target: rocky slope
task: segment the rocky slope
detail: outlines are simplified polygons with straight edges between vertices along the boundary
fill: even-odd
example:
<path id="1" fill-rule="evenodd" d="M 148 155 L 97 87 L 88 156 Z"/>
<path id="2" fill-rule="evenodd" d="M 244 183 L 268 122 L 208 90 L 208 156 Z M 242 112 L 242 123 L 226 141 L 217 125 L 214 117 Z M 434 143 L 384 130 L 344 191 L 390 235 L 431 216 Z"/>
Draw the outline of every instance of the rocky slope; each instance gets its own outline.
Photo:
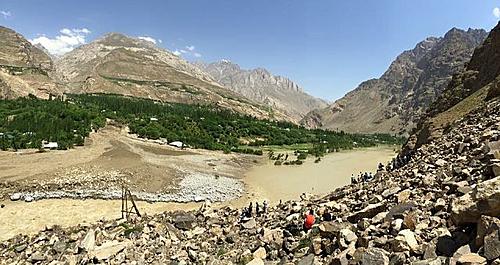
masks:
<path id="1" fill-rule="evenodd" d="M 350 185 L 337 189 L 327 196 L 287 202 L 268 208 L 266 212 L 246 220 L 240 220 L 241 210 L 231 208 L 211 209 L 208 204 L 194 212 L 174 212 L 125 220 L 103 221 L 92 225 L 67 228 L 53 227 L 32 236 L 20 235 L 0 244 L 0 261 L 6 264 L 30 262 L 40 264 L 126 263 L 185 264 L 367 264 L 415 264 L 500 264 L 500 98 L 492 84 L 498 77 L 498 66 L 495 59 L 500 53 L 499 25 L 491 33 L 484 45 L 476 51 L 470 65 L 482 65 L 471 82 L 471 88 L 483 86 L 475 92 L 456 88 L 451 81 L 448 90 L 464 93 L 456 105 L 448 109 L 435 111 L 434 117 L 448 113 L 462 104 L 463 115 L 456 116 L 439 137 L 429 139 L 415 148 L 408 162 L 395 169 L 377 172 L 373 180 Z M 302 214 L 311 209 L 317 213 L 317 221 L 312 230 L 305 232 L 300 228 L 303 221 Z M 475 93 L 484 90 L 481 104 L 469 104 Z M 321 216 L 326 211 L 333 214 L 333 220 L 324 220 Z M 448 99 L 447 92 L 435 105 L 445 104 Z"/>
<path id="2" fill-rule="evenodd" d="M 50 93 L 55 95 L 60 94 L 62 89 L 54 81 L 52 77 L 54 72 L 53 61 L 42 51 L 34 46 L 21 35 L 10 29 L 0 26 L 0 98 L 13 98 L 26 95 L 31 94 L 44 98 L 48 98 Z"/>
<path id="3" fill-rule="evenodd" d="M 384 74 L 379 78 L 366 81 L 340 99 L 324 109 L 312 111 L 301 122 L 308 126 L 342 130 L 350 132 L 358 132 L 408 133 L 416 124 L 420 116 L 425 113 L 429 106 L 446 87 L 454 73 L 462 69 L 465 63 L 470 59 L 474 49 L 483 42 L 487 35 L 487 31 L 470 29 L 466 31 L 454 28 L 440 38 L 431 37 L 417 44 L 414 49 L 406 51 L 399 55 Z"/>
<path id="4" fill-rule="evenodd" d="M 77 93 L 113 93 L 161 100 L 173 102 L 204 104 L 214 104 L 258 117 L 269 117 L 268 111 L 263 107 L 223 87 L 215 81 L 207 74 L 169 51 L 159 48 L 152 43 L 144 40 L 133 38 L 117 33 L 110 33 L 99 39 L 76 49 L 66 54 L 59 59 L 55 61 L 58 76 L 60 80 L 68 86 L 68 92 Z M 278 112 L 277 117 L 281 118 Z"/>
<path id="5" fill-rule="evenodd" d="M 195 64 L 213 77 L 218 82 L 228 88 L 245 96 L 250 99 L 263 104 L 273 109 L 279 109 L 297 122 L 305 116 L 309 112 L 315 109 L 327 107 L 327 103 L 323 100 L 314 97 L 308 94 L 300 87 L 295 83 L 287 78 L 280 76 L 275 76 L 265 69 L 260 68 L 249 70 L 241 69 L 238 65 L 226 60 L 207 64 L 199 62 Z"/>
<path id="6" fill-rule="evenodd" d="M 455 74 L 445 90 L 441 94 L 437 101 L 432 104 L 425 115 L 420 122 L 405 147 L 406 151 L 417 148 L 423 144 L 441 136 L 451 126 L 459 119 L 477 107 L 484 105 L 487 100 L 500 96 L 500 22 L 490 33 L 488 37 L 481 46 L 476 49 L 470 61 L 465 67 Z"/>
<path id="7" fill-rule="evenodd" d="M 288 202 L 270 207 L 267 212 L 243 222 L 239 218 L 241 210 L 231 208 L 213 209 L 206 205 L 196 212 L 173 212 L 124 220 L 104 221 L 91 225 L 66 228 L 51 227 L 33 236 L 20 235 L 0 244 L 0 263 L 7 264 L 29 262 L 39 264 L 133 263 L 148 264 L 371 264 L 500 264 L 500 102 L 495 99 L 486 105 L 468 114 L 441 138 L 421 146 L 407 164 L 394 171 L 377 173 L 373 181 L 345 186 L 322 198 L 311 199 L 306 197 L 301 201 Z M 331 222 L 318 217 L 315 227 L 307 233 L 302 230 L 302 213 L 313 208 L 319 216 L 324 210 L 334 214 Z"/>

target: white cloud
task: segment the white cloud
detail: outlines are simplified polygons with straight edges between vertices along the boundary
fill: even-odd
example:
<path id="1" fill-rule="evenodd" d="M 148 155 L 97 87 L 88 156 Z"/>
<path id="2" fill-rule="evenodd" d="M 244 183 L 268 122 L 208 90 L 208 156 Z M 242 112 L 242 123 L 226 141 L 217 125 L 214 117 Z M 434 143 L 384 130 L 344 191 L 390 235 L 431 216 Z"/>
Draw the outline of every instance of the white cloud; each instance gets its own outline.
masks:
<path id="1" fill-rule="evenodd" d="M 496 18 L 500 18 L 500 9 L 499 7 L 495 7 L 493 10 L 492 14 L 493 12 L 493 14 Z"/>
<path id="2" fill-rule="evenodd" d="M 186 49 L 190 51 L 194 51 L 195 47 L 196 46 L 191 45 L 190 46 L 186 46 Z"/>
<path id="3" fill-rule="evenodd" d="M 158 39 L 158 41 L 160 44 L 163 43 L 162 39 Z"/>
<path id="4" fill-rule="evenodd" d="M 68 52 L 81 45 L 86 43 L 86 36 L 92 32 L 86 28 L 76 29 L 72 29 L 64 28 L 60 30 L 60 35 L 55 36 L 55 38 L 49 38 L 44 35 L 38 37 L 30 40 L 31 43 L 36 44 L 40 44 L 49 51 L 52 55 L 60 56 Z"/>
<path id="5" fill-rule="evenodd" d="M 181 55 L 181 52 L 179 50 L 175 50 L 173 53 L 174 55 L 179 56 Z"/>
<path id="6" fill-rule="evenodd" d="M 0 10 L 0 14 L 5 18 L 3 19 L 6 19 L 12 15 L 10 11 Z"/>
<path id="7" fill-rule="evenodd" d="M 157 41 L 157 40 L 151 37 L 147 36 L 138 36 L 140 37 L 136 37 L 139 39 L 151 42 L 155 44 L 157 44 Z M 158 41 L 159 42 L 161 43 L 161 40 Z"/>
<path id="8" fill-rule="evenodd" d="M 185 50 L 181 49 L 180 52 L 183 54 L 189 53 Z"/>
<path id="9" fill-rule="evenodd" d="M 202 54 L 196 51 L 196 49 L 194 45 L 187 45 L 182 49 L 175 49 L 173 52 L 173 54 L 177 56 L 181 56 L 185 58 L 198 58 L 202 57 Z"/>
<path id="10" fill-rule="evenodd" d="M 202 56 L 200 53 L 195 52 L 194 54 L 193 52 L 193 56 L 198 58 Z"/>

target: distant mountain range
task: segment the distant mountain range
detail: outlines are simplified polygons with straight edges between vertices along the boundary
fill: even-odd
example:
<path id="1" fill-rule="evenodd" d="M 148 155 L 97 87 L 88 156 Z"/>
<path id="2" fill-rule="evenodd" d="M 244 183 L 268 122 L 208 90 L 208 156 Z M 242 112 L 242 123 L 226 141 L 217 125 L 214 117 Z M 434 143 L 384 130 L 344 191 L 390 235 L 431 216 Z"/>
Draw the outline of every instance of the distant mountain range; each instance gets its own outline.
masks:
<path id="1" fill-rule="evenodd" d="M 297 122 L 310 127 L 366 133 L 374 132 L 408 134 L 436 98 L 443 93 L 454 94 L 445 90 L 454 73 L 460 72 L 469 60 L 475 48 L 481 44 L 487 36 L 487 31 L 471 29 L 466 31 L 454 28 L 440 38 L 430 37 L 419 43 L 413 49 L 401 53 L 380 78 L 366 81 L 340 99 L 331 104 L 310 95 L 288 78 L 274 75 L 262 68 L 247 70 L 241 69 L 237 64 L 224 60 L 213 63 L 190 63 L 150 42 L 118 33 L 110 33 L 88 44 L 83 45 L 59 58 L 51 57 L 43 47 L 35 47 L 21 35 L 8 28 L 0 27 L 0 98 L 12 98 L 32 94 L 46 99 L 50 94 L 58 95 L 65 92 L 76 93 L 113 93 L 164 101 L 192 104 L 210 104 L 258 117 Z M 467 79 L 471 73 L 462 73 Z M 451 105 L 453 97 L 449 95 Z"/>
<path id="2" fill-rule="evenodd" d="M 297 122 L 305 116 L 309 112 L 315 109 L 327 107 L 327 102 L 321 99 L 316 98 L 308 94 L 298 85 L 289 79 L 281 76 L 276 76 L 272 74 L 267 70 L 262 68 L 247 70 L 241 69 L 239 65 L 226 60 L 222 60 L 218 62 L 209 63 L 198 62 L 194 64 L 210 75 L 218 82 L 224 86 L 250 99 L 263 104 L 272 108 L 280 110 Z"/>
<path id="3" fill-rule="evenodd" d="M 372 133 L 376 132 L 406 134 L 415 127 L 420 117 L 444 90 L 455 72 L 460 71 L 469 60 L 475 48 L 483 42 L 488 33 L 481 29 L 470 29 L 466 31 L 454 28 L 440 38 L 430 37 L 417 44 L 414 49 L 405 51 L 396 58 L 385 73 L 379 78 L 366 81 L 337 101 L 325 108 L 312 111 L 301 121 L 303 125 L 351 132 Z"/>

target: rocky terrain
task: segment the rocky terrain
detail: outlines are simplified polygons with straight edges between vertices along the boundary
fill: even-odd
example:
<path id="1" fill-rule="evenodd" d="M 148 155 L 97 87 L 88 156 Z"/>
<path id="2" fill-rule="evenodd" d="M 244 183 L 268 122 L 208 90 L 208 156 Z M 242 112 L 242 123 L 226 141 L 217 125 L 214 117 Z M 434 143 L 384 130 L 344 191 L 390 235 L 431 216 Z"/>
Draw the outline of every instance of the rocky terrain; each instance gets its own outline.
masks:
<path id="1" fill-rule="evenodd" d="M 199 62 L 195 64 L 213 77 L 218 82 L 228 88 L 250 99 L 263 104 L 271 108 L 280 110 L 297 122 L 305 116 L 309 112 L 315 109 L 321 109 L 327 106 L 327 102 L 309 95 L 300 87 L 288 78 L 273 75 L 265 69 L 261 68 L 253 69 L 249 70 L 241 69 L 240 66 L 227 60 L 220 60 L 222 61 L 211 63 L 205 63 Z"/>
<path id="2" fill-rule="evenodd" d="M 50 227 L 33 236 L 18 236 L 0 244 L 0 259 L 2 264 L 31 262 L 37 264 L 131 263 L 139 264 L 397 264 L 500 264 L 500 142 L 500 101 L 494 100 L 463 118 L 443 137 L 420 147 L 408 164 L 394 171 L 378 173 L 373 181 L 345 186 L 334 191 L 324 198 L 309 198 L 305 195 L 302 201 L 291 201 L 269 207 L 266 212 L 245 221 L 240 221 L 241 210 L 231 208 L 211 209 L 208 204 L 194 212 L 173 212 L 127 220 L 104 221 L 90 225 L 66 228 Z M 316 225 L 307 233 L 302 230 L 302 213 L 313 208 L 318 215 Z M 333 213 L 333 221 L 324 221 L 319 217 L 324 210 Z"/>
<path id="3" fill-rule="evenodd" d="M 33 45 L 21 35 L 10 29 L 0 26 L 0 98 L 13 98 L 26 95 L 31 94 L 44 98 L 48 98 L 50 94 L 57 95 L 61 93 L 61 86 L 54 82 L 53 76 L 54 74 L 54 66 L 51 58 L 41 50 Z"/>
<path id="4" fill-rule="evenodd" d="M 408 134 L 416 125 L 420 116 L 425 113 L 429 106 L 446 87 L 455 72 L 459 72 L 470 59 L 475 48 L 480 45 L 487 36 L 487 31 L 471 29 L 466 31 L 454 28 L 439 38 L 431 37 L 417 44 L 414 49 L 406 51 L 400 54 L 381 77 L 363 82 L 355 89 L 326 108 L 310 112 L 301 123 L 307 126 L 343 130 L 349 132 L 375 132 Z"/>
<path id="5" fill-rule="evenodd" d="M 324 264 L 500 264 L 500 100 L 495 86 L 487 81 L 497 74 L 496 62 L 484 65 L 475 75 L 474 82 L 483 87 L 467 97 L 466 92 L 456 105 L 436 113 L 435 117 L 461 111 L 438 137 L 430 138 L 418 145 L 413 145 L 413 154 L 408 162 L 393 170 L 377 172 L 373 180 L 344 186 L 321 198 L 303 196 L 301 201 L 289 201 L 268 207 L 264 213 L 255 214 L 250 218 L 240 219 L 243 209 L 226 208 L 212 209 L 207 202 L 198 211 L 188 212 L 180 211 L 120 220 L 101 221 L 92 225 L 82 225 L 68 228 L 50 227 L 33 236 L 20 235 L 0 243 L 0 264 L 32 263 L 39 264 L 77 264 L 96 263 L 119 264 L 123 263 L 138 264 Z M 498 25 L 491 33 L 484 45 L 478 49 L 471 60 L 471 64 L 480 58 L 497 58 L 499 48 Z M 312 209 L 316 214 L 316 224 L 307 232 L 302 229 L 303 214 Z M 486 96 L 477 104 L 470 104 L 470 98 L 477 98 L 476 92 L 483 91 Z M 333 215 L 332 221 L 321 218 L 326 211 Z M 437 100 L 447 100 L 446 96 Z"/>
<path id="6" fill-rule="evenodd" d="M 245 98 L 241 95 L 225 88 L 214 80 L 207 74 L 169 51 L 160 48 L 148 41 L 130 37 L 117 33 L 110 33 L 88 44 L 83 45 L 66 54 L 54 62 L 59 80 L 67 85 L 67 91 L 75 93 L 113 93 L 160 100 L 164 101 L 194 104 L 213 104 L 258 117 L 269 118 L 270 114 L 266 108 Z M 285 118 L 279 113 L 274 113 L 274 118 Z"/>

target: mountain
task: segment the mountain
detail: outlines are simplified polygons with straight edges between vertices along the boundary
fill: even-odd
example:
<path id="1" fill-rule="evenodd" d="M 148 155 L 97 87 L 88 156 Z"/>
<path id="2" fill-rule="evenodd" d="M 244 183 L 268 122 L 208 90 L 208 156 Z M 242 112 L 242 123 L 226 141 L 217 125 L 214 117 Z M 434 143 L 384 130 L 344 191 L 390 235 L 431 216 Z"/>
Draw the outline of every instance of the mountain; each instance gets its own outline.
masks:
<path id="1" fill-rule="evenodd" d="M 488 101 L 500 96 L 500 21 L 497 26 L 491 31 L 484 43 L 475 50 L 469 62 L 458 72 L 453 77 L 451 81 L 435 102 L 431 104 L 427 112 L 422 118 L 417 127 L 413 132 L 405 147 L 406 150 L 418 148 L 424 144 L 439 138 L 445 133 L 456 123 L 466 115 L 482 107 L 488 109 Z"/>
<path id="2" fill-rule="evenodd" d="M 110 33 L 101 38 L 73 50 L 55 61 L 58 79 L 67 85 L 67 92 L 78 93 L 113 93 L 159 100 L 192 104 L 213 104 L 258 117 L 263 117 L 267 118 L 271 115 L 265 107 L 250 101 L 238 94 L 225 88 L 214 80 L 207 74 L 169 51 L 159 48 L 151 42 L 126 36 L 118 33 Z M 274 112 L 274 118 L 283 118 L 281 114 Z"/>
<path id="3" fill-rule="evenodd" d="M 8 28 L 0 26 L 0 98 L 13 98 L 30 94 L 44 98 L 48 98 L 50 94 L 60 94 L 61 90 L 60 86 L 54 82 L 53 76 L 54 72 L 54 67 L 52 59 L 41 50 L 34 46 L 27 40 L 23 36 Z"/>
<path id="4" fill-rule="evenodd" d="M 350 132 L 372 133 L 377 132 L 406 134 L 415 127 L 419 118 L 436 99 L 446 87 L 454 73 L 462 69 L 464 65 L 470 58 L 475 48 L 483 42 L 487 35 L 487 31 L 480 29 L 470 29 L 466 31 L 454 28 L 440 38 L 430 37 L 417 44 L 414 49 L 405 51 L 396 58 L 385 73 L 379 79 L 373 79 L 363 82 L 355 89 L 326 108 L 310 112 L 301 122 L 305 126 L 338 129 Z"/>
<path id="5" fill-rule="evenodd" d="M 199 62 L 195 64 L 213 77 L 218 82 L 230 89 L 245 96 L 250 99 L 263 104 L 272 108 L 280 110 L 292 118 L 293 120 L 298 121 L 312 110 L 326 107 L 327 103 L 323 100 L 314 97 L 308 94 L 294 82 L 287 78 L 273 75 L 265 69 L 260 68 L 249 70 L 241 69 L 239 65 L 233 63 L 227 60 L 220 60 L 222 61 L 211 63 L 203 63 Z"/>

